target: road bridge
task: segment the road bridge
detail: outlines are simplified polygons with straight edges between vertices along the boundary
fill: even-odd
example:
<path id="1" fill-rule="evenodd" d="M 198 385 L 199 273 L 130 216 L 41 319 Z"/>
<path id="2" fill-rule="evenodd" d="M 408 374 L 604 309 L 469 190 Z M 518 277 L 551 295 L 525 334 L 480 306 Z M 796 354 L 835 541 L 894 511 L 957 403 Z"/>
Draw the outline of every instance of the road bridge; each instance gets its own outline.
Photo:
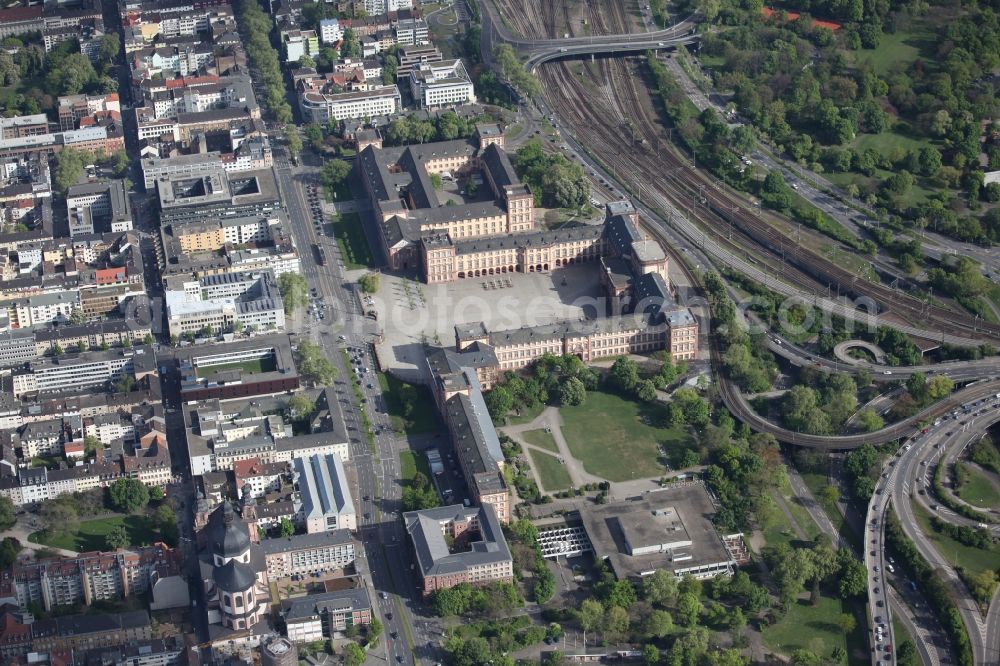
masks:
<path id="1" fill-rule="evenodd" d="M 616 41 L 589 42 L 572 39 L 563 40 L 561 45 L 536 47 L 522 51 L 527 57 L 524 65 L 526 70 L 531 71 L 540 64 L 554 60 L 591 55 L 615 55 L 644 52 L 650 50 L 675 49 L 679 46 L 693 43 L 699 40 L 700 36 L 692 33 L 668 38 L 651 38 L 645 35 L 631 36 L 627 39 Z"/>

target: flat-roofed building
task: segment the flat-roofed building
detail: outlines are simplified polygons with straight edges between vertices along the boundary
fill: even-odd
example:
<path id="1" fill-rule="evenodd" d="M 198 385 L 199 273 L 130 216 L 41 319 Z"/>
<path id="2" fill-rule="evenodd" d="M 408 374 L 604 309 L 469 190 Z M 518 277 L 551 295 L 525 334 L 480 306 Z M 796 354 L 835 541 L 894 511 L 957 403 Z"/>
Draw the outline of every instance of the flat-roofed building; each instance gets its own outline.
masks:
<path id="1" fill-rule="evenodd" d="M 283 600 L 281 610 L 281 614 L 285 622 L 289 640 L 296 643 L 303 643 L 332 638 L 339 632 L 343 632 L 352 627 L 359 627 L 371 623 L 372 611 L 370 599 L 366 588 L 361 587 L 344 590 L 314 594 Z"/>
<path id="2" fill-rule="evenodd" d="M 299 387 L 299 377 L 296 371 L 288 338 L 278 333 L 204 347 L 197 346 L 183 347 L 175 352 L 175 358 L 181 377 L 181 396 L 185 402 L 217 398 L 226 400 L 291 391 Z M 257 366 L 249 369 L 248 364 Z"/>
<path id="3" fill-rule="evenodd" d="M 263 331 L 279 331 L 285 328 L 284 306 L 275 277 L 269 270 L 258 273 L 230 273 L 206 276 L 195 282 L 185 283 L 185 290 L 167 290 L 165 294 L 169 334 L 178 336 L 210 329 L 214 331 L 226 331 L 239 327 L 246 330 Z"/>
<path id="4" fill-rule="evenodd" d="M 412 97 L 423 108 L 436 108 L 456 104 L 470 104 L 476 101 L 473 83 L 461 59 L 422 63 L 414 66 L 409 75 L 409 86 Z"/>
<path id="5" fill-rule="evenodd" d="M 84 211 L 91 220 L 98 223 L 98 230 L 116 233 L 132 230 L 132 210 L 128 195 L 121 180 L 114 179 L 103 183 L 91 183 L 72 186 L 68 189 L 66 197 L 67 208 L 71 216 L 76 211 Z M 89 233 L 95 233 L 92 226 Z"/>
<path id="6" fill-rule="evenodd" d="M 343 570 L 355 561 L 355 543 L 348 529 L 339 529 L 333 531 L 262 540 L 261 544 L 265 558 L 268 577 L 274 579 L 296 575 L 308 575 Z"/>
<path id="7" fill-rule="evenodd" d="M 324 124 L 330 120 L 340 120 L 397 114 L 401 107 L 400 94 L 396 85 L 388 86 L 373 86 L 368 89 L 328 94 L 310 91 L 302 92 L 299 97 L 300 109 L 304 117 L 308 122 Z"/>
<path id="8" fill-rule="evenodd" d="M 131 350 L 92 351 L 49 358 L 36 359 L 19 368 L 15 368 L 12 373 L 12 385 L 15 396 L 22 396 L 26 393 L 59 391 L 89 387 L 105 387 L 108 382 L 117 380 L 126 374 L 134 374 L 134 358 L 145 350 Z M 152 359 L 152 349 L 147 351 Z"/>
<path id="9" fill-rule="evenodd" d="M 665 488 L 645 493 L 639 498 L 581 509 L 580 514 L 588 537 L 594 549 L 595 557 L 608 563 L 612 571 L 620 580 L 639 579 L 660 569 L 669 571 L 679 578 L 690 575 L 698 579 L 708 579 L 720 575 L 732 575 L 737 565 L 736 554 L 730 545 L 739 543 L 741 534 L 719 535 L 712 521 L 716 509 L 703 482 L 678 482 Z"/>

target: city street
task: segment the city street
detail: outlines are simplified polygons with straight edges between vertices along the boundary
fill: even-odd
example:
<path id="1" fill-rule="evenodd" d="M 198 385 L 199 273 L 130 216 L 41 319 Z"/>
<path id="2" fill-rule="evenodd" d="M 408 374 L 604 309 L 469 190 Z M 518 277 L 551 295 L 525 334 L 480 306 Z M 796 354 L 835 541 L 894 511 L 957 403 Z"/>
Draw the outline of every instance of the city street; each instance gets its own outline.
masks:
<path id="1" fill-rule="evenodd" d="M 308 212 L 306 189 L 309 183 L 319 183 L 319 165 L 308 164 L 310 156 L 302 156 L 303 165 L 291 166 L 279 136 L 273 135 L 279 188 L 291 221 L 291 231 L 301 255 L 302 273 L 316 293 L 325 313 L 323 320 L 297 312 L 290 325 L 293 345 L 305 337 L 321 346 L 339 372 L 334 388 L 341 403 L 351 441 L 351 465 L 355 468 L 358 484 L 355 495 L 360 533 L 376 596 L 372 601 L 379 610 L 385 629 L 379 650 L 387 661 L 416 664 L 415 657 L 434 658 L 425 646 L 432 641 L 424 623 L 415 624 L 414 612 L 421 604 L 400 517 L 402 488 L 399 478 L 399 450 L 406 447 L 406 442 L 397 439 L 392 429 L 377 379 L 371 346 L 376 330 L 371 321 L 365 319 L 358 295 L 346 281 L 344 264 L 335 241 L 317 231 Z M 363 404 L 359 404 L 350 383 L 355 372 L 352 367 L 366 368 L 359 381 Z M 313 243 L 325 247 L 327 265 L 319 266 L 311 249 Z M 360 415 L 366 411 L 373 431 L 373 449 L 369 444 L 366 427 Z M 362 363 L 344 364 L 343 350 Z"/>

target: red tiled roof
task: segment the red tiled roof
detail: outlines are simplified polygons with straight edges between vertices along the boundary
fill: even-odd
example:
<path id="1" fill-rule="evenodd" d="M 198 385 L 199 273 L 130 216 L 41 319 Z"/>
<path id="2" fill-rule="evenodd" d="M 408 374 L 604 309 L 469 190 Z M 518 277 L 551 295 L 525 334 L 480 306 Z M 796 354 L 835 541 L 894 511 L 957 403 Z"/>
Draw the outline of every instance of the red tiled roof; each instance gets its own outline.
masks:
<path id="1" fill-rule="evenodd" d="M 41 18 L 43 14 L 44 7 L 41 5 L 29 7 L 16 7 L 4 10 L 0 10 L 0 23 L 7 23 L 11 22 L 24 21 Z"/>

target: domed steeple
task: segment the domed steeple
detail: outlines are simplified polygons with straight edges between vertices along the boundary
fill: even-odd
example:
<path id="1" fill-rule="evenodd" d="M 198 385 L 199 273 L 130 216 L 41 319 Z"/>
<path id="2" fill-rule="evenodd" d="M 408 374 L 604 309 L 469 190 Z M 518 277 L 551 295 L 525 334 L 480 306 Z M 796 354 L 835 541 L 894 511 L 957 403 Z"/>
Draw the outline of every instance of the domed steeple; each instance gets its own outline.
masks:
<path id="1" fill-rule="evenodd" d="M 249 529 L 243 521 L 239 519 L 230 502 L 226 500 L 221 507 L 222 517 L 221 523 L 217 522 L 212 541 L 213 554 L 225 561 L 231 558 L 241 558 L 245 556 L 250 547 Z"/>

